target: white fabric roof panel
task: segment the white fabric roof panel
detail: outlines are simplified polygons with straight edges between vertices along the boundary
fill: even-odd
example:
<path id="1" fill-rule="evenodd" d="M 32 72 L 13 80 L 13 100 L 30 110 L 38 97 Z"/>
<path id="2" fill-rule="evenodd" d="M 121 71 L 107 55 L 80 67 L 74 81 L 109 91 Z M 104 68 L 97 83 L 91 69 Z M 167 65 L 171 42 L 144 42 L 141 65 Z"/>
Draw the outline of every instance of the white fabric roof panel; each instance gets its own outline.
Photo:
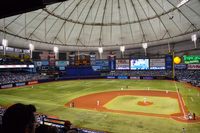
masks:
<path id="1" fill-rule="evenodd" d="M 186 40 L 190 38 L 191 34 L 196 33 L 200 30 L 200 0 L 191 0 L 187 3 L 179 8 L 175 6 L 181 1 L 177 0 L 69 0 L 67 1 L 50 5 L 43 9 L 2 19 L 0 21 L 0 31 L 2 32 L 0 38 L 3 39 L 5 33 L 10 45 L 16 45 L 19 47 L 28 47 L 28 42 L 32 42 L 36 48 L 50 49 L 53 45 L 61 45 L 63 50 L 97 50 L 97 47 L 102 46 L 108 49 L 119 49 L 119 45 L 124 45 L 127 47 L 132 48 L 141 47 L 141 43 L 146 42 L 150 45 L 155 45 Z"/>

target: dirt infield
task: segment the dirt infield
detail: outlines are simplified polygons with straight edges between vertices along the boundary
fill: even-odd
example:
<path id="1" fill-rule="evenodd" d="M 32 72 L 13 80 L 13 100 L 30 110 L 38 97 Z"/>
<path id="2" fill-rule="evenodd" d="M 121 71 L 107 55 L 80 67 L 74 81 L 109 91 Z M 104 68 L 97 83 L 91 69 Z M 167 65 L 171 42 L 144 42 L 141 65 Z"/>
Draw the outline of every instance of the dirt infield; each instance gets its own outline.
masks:
<path id="1" fill-rule="evenodd" d="M 150 116 L 166 118 L 170 118 L 174 119 L 178 121 L 185 122 L 189 123 L 200 122 L 200 117 L 196 117 L 196 120 L 188 120 L 185 116 L 185 114 L 188 114 L 188 112 L 183 100 L 181 96 L 178 92 L 172 92 L 160 91 L 150 90 L 152 91 L 144 90 L 121 90 L 123 91 L 118 91 L 104 92 L 91 94 L 83 96 L 76 98 L 69 102 L 64 105 L 67 107 L 72 107 L 84 109 L 99 111 L 108 112 L 112 112 L 128 114 L 139 115 Z M 180 111 L 179 113 L 169 115 L 163 114 L 146 113 L 142 112 L 132 112 L 128 111 L 116 110 L 108 109 L 102 106 L 113 99 L 118 96 L 122 96 L 125 95 L 144 96 L 151 96 L 164 97 L 168 97 L 172 98 L 177 99 L 179 105 Z"/>
<path id="2" fill-rule="evenodd" d="M 141 106 L 149 106 L 153 104 L 154 103 L 149 101 L 143 102 L 145 101 L 139 101 L 137 104 Z"/>

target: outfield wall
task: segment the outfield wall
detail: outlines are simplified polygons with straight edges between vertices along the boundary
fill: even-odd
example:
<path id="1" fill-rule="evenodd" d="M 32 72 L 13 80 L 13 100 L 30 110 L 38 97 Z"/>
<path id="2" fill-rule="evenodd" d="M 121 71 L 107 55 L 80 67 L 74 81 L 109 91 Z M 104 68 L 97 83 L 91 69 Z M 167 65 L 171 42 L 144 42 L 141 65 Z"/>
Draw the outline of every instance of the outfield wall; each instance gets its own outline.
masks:
<path id="1" fill-rule="evenodd" d="M 14 87 L 18 87 L 27 85 L 31 85 L 39 83 L 41 83 L 37 80 L 33 80 L 35 81 L 20 82 L 12 83 L 4 84 L 0 85 L 0 89 L 10 88 Z"/>
<path id="2" fill-rule="evenodd" d="M 33 85 L 35 84 L 48 82 L 55 81 L 71 80 L 82 79 L 122 79 L 127 80 L 125 79 L 138 80 L 157 80 L 155 79 L 162 80 L 171 80 L 171 79 L 164 76 L 134 76 L 136 77 L 132 76 L 73 76 L 69 77 L 64 77 L 53 79 L 48 79 L 36 80 L 23 82 L 9 83 L 0 85 L 0 89 L 4 89 L 8 88 L 17 87 L 28 85 Z"/>
<path id="3" fill-rule="evenodd" d="M 164 76 L 108 76 L 105 78 L 110 79 L 128 79 L 137 80 L 141 79 L 148 80 L 152 80 L 156 79 L 161 80 L 166 80 L 166 79 L 170 80 L 173 78 L 169 78 Z"/>
<path id="4" fill-rule="evenodd" d="M 53 79 L 55 78 L 49 79 L 36 80 L 30 81 L 20 82 L 12 83 L 2 84 L 0 85 L 0 89 L 4 89 L 8 88 L 17 87 L 28 85 L 33 85 L 35 84 L 48 82 L 55 81 L 71 80 L 82 79 L 98 79 L 107 78 L 103 76 L 72 76 L 70 77 L 64 77 Z"/>

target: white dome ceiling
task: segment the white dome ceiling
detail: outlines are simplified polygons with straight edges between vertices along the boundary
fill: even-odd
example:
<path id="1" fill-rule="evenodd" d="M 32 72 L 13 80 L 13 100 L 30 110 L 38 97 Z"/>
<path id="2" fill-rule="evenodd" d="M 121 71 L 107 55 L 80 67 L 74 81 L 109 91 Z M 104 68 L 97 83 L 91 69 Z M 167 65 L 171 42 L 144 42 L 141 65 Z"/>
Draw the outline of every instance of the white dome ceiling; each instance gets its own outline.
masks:
<path id="1" fill-rule="evenodd" d="M 200 29 L 200 0 L 191 0 L 187 3 L 179 8 L 176 7 L 180 0 L 69 0 L 67 1 L 47 6 L 46 8 L 35 11 L 6 18 L 0 20 L 1 40 L 5 35 L 9 42 L 9 45 L 28 48 L 28 43 L 31 42 L 35 45 L 36 49 L 51 49 L 57 44 L 61 50 L 97 50 L 97 47 L 101 46 L 105 49 L 119 49 L 119 45 L 125 45 L 126 48 L 134 48 L 141 47 L 142 42 L 148 42 L 149 46 L 161 44 L 181 41 L 190 39 L 191 33 L 197 33 Z"/>

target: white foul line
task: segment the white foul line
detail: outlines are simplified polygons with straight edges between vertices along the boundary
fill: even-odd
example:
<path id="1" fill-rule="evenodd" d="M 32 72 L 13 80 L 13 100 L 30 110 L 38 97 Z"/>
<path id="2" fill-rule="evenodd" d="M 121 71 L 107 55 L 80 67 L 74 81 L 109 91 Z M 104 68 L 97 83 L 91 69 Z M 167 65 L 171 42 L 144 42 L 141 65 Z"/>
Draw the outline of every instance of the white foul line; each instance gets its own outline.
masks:
<path id="1" fill-rule="evenodd" d="M 182 103 L 180 95 L 178 91 L 177 85 L 176 84 L 174 80 L 175 87 L 177 91 L 179 101 L 180 101 L 182 111 L 183 111 L 184 116 L 186 116 L 186 113 L 183 107 L 183 103 Z"/>
<path id="2" fill-rule="evenodd" d="M 195 100 L 191 97 L 190 97 L 192 102 Z"/>
<path id="3" fill-rule="evenodd" d="M 183 96 L 182 99 L 184 106 L 186 105 L 184 99 L 183 101 Z"/>

